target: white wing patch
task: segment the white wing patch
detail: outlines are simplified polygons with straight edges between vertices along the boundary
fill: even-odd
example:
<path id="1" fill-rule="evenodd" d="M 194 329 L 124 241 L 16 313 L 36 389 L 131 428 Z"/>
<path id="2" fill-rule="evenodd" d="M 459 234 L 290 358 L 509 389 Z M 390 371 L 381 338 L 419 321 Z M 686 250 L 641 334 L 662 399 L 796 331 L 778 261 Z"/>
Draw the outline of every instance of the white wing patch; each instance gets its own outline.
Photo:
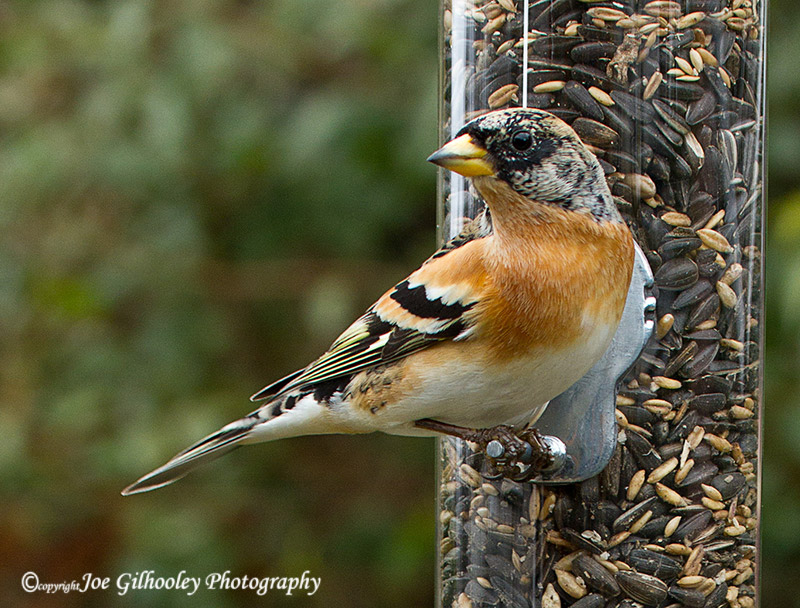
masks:
<path id="1" fill-rule="evenodd" d="M 417 282 L 409 278 L 409 286 L 413 288 L 415 287 L 424 286 L 427 299 L 433 302 L 438 300 L 445 305 L 451 305 L 456 303 L 467 304 L 474 302 L 477 298 L 471 297 L 473 289 L 468 283 L 456 283 L 444 285 L 432 285 L 421 282 Z"/>

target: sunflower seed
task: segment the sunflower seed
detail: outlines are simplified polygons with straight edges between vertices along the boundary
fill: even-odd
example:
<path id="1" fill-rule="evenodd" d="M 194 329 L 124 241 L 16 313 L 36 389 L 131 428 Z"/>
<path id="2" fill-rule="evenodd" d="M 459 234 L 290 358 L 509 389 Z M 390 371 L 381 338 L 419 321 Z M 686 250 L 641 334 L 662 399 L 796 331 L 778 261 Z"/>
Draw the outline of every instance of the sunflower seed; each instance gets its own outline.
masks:
<path id="1" fill-rule="evenodd" d="M 619 140 L 619 136 L 617 132 L 598 121 L 587 118 L 578 118 L 573 122 L 572 127 L 585 143 L 591 144 L 603 148 L 610 147 L 616 145 Z"/>
<path id="2" fill-rule="evenodd" d="M 592 558 L 580 554 L 572 563 L 572 570 L 574 574 L 582 579 L 589 588 L 597 591 L 607 597 L 612 597 L 620 594 L 620 588 L 613 576 L 609 571 Z"/>
<path id="3" fill-rule="evenodd" d="M 611 97 L 615 102 L 629 117 L 635 121 L 647 122 L 652 121 L 655 117 L 655 112 L 650 105 L 634 96 L 619 90 L 615 90 L 610 93 Z"/>
<path id="4" fill-rule="evenodd" d="M 670 597 L 680 602 L 681 606 L 688 608 L 703 608 L 707 597 L 698 589 L 688 589 L 677 586 L 671 586 L 668 591 Z"/>
<path id="5" fill-rule="evenodd" d="M 594 593 L 584 597 L 571 605 L 571 608 L 602 608 L 605 604 L 605 600 L 603 596 L 599 594 Z"/>
<path id="6" fill-rule="evenodd" d="M 664 242 L 657 250 L 659 254 L 664 260 L 671 259 L 676 257 L 683 256 L 696 250 L 703 244 L 699 238 L 689 237 L 683 238 L 675 238 Z M 661 219 L 664 220 L 664 215 Z M 678 215 L 683 216 L 683 214 Z"/>
<path id="7" fill-rule="evenodd" d="M 677 560 L 653 551 L 645 549 L 634 549 L 631 553 L 629 559 L 629 563 L 638 572 L 658 577 L 663 580 L 673 580 L 682 572 L 682 564 Z"/>
<path id="8" fill-rule="evenodd" d="M 689 104 L 686 116 L 686 122 L 690 125 L 696 125 L 700 123 L 711 115 L 716 107 L 717 101 L 714 93 L 710 91 L 706 91 L 701 98 Z"/>
<path id="9" fill-rule="evenodd" d="M 694 284 L 699 279 L 698 266 L 690 259 L 681 257 L 666 261 L 655 273 L 655 282 L 661 289 L 668 290 L 681 290 Z"/>
<path id="10" fill-rule="evenodd" d="M 709 294 L 713 291 L 713 287 L 707 279 L 702 279 L 679 294 L 673 303 L 673 309 L 678 310 L 683 308 L 695 306 L 705 298 Z"/>
<path id="11" fill-rule="evenodd" d="M 596 121 L 604 121 L 604 114 L 601 107 L 595 99 L 584 86 L 576 81 L 570 81 L 565 85 L 564 92 L 564 96 L 576 107 L 583 112 L 583 115 Z"/>
<path id="12" fill-rule="evenodd" d="M 620 588 L 627 596 L 647 606 L 656 606 L 665 600 L 667 596 L 667 585 L 659 579 L 653 576 L 632 571 L 619 571 L 616 576 Z"/>

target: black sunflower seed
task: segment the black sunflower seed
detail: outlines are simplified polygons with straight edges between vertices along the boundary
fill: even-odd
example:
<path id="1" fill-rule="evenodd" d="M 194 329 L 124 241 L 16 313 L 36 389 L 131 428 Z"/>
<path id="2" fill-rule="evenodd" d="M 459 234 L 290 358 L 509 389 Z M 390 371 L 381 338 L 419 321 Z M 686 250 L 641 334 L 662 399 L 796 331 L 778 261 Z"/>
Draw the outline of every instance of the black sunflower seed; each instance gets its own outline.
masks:
<path id="1" fill-rule="evenodd" d="M 588 91 L 585 87 L 576 81 L 568 81 L 563 90 L 564 96 L 577 108 L 583 112 L 583 115 L 595 121 L 604 121 L 604 114 L 601 106 Z"/>
<path id="2" fill-rule="evenodd" d="M 575 63 L 582 64 L 591 64 L 597 62 L 600 58 L 605 58 L 609 59 L 613 57 L 616 52 L 618 45 L 612 42 L 589 42 L 575 45 L 570 52 L 570 56 Z"/>
<path id="3" fill-rule="evenodd" d="M 574 120 L 571 126 L 581 138 L 586 143 L 604 148 L 611 147 L 618 143 L 619 137 L 617 132 L 598 121 L 581 117 Z"/>
<path id="4" fill-rule="evenodd" d="M 590 588 L 599 592 L 607 597 L 612 597 L 620 594 L 620 588 L 613 576 L 605 567 L 599 564 L 596 560 L 584 555 L 579 555 L 572 563 L 572 570 L 574 574 L 581 577 L 586 585 Z"/>
<path id="5" fill-rule="evenodd" d="M 689 236 L 680 238 L 674 238 L 667 240 L 658 248 L 658 252 L 662 259 L 670 259 L 682 256 L 696 250 L 702 245 L 702 241 L 696 237 Z"/>
<path id="6" fill-rule="evenodd" d="M 716 587 L 706 598 L 703 608 L 722 608 L 728 604 L 727 599 L 728 585 L 724 582 L 716 586 Z"/>
<path id="7" fill-rule="evenodd" d="M 686 122 L 690 125 L 695 125 L 701 122 L 707 118 L 713 113 L 717 103 L 716 97 L 712 91 L 705 91 L 700 99 L 693 101 L 688 107 L 686 115 Z"/>
<path id="8" fill-rule="evenodd" d="M 684 518 L 684 519 L 675 531 L 672 536 L 677 542 L 688 540 L 693 540 L 703 532 L 713 520 L 713 516 L 711 512 L 707 510 L 702 510 L 694 514 Z"/>
<path id="9" fill-rule="evenodd" d="M 602 595 L 596 593 L 592 593 L 583 597 L 571 605 L 571 608 L 601 608 L 605 605 L 606 601 Z"/>
<path id="10" fill-rule="evenodd" d="M 678 577 L 682 570 L 682 565 L 680 561 L 660 553 L 645 549 L 634 549 L 631 553 L 628 562 L 636 571 L 646 574 L 652 575 L 666 581 L 672 580 Z"/>
<path id="11" fill-rule="evenodd" d="M 694 284 L 699 278 L 698 266 L 690 259 L 682 257 L 665 261 L 655 274 L 655 281 L 657 286 L 662 289 L 669 290 L 682 290 Z"/>
<path id="12" fill-rule="evenodd" d="M 665 600 L 667 596 L 667 585 L 659 579 L 653 576 L 632 571 L 621 570 L 616 575 L 617 581 L 621 589 L 627 596 L 636 601 L 640 602 L 646 606 L 656 606 Z"/>
<path id="13" fill-rule="evenodd" d="M 647 122 L 652 121 L 655 117 L 655 111 L 650 104 L 634 96 L 622 91 L 611 91 L 611 98 L 619 105 L 629 118 L 637 122 Z"/>
<path id="14" fill-rule="evenodd" d="M 688 589 L 673 585 L 668 590 L 668 595 L 679 602 L 683 606 L 687 608 L 703 608 L 706 598 L 702 592 L 696 589 Z"/>
<path id="15" fill-rule="evenodd" d="M 733 472 L 720 475 L 714 478 L 711 483 L 720 493 L 724 500 L 728 500 L 737 494 L 744 486 L 746 482 L 745 476 L 737 472 Z"/>
<path id="16" fill-rule="evenodd" d="M 574 64 L 571 69 L 571 74 L 573 79 L 582 83 L 588 86 L 595 86 L 605 90 L 617 89 L 621 88 L 619 84 L 608 78 L 605 72 L 592 66 L 584 64 Z"/>
<path id="17" fill-rule="evenodd" d="M 696 305 L 712 292 L 713 286 L 708 280 L 702 279 L 690 287 L 680 293 L 673 303 L 673 309 L 679 309 Z"/>

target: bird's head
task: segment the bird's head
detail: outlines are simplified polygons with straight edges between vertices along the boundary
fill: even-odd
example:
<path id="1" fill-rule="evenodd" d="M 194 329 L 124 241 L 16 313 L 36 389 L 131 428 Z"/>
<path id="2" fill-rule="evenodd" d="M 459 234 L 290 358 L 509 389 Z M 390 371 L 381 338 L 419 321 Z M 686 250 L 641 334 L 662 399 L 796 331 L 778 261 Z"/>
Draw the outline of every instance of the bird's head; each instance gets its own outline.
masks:
<path id="1" fill-rule="evenodd" d="M 568 210 L 587 212 L 599 219 L 620 219 L 607 186 L 601 166 L 570 126 L 555 116 L 543 110 L 527 108 L 515 108 L 491 112 L 481 116 L 464 125 L 453 139 L 429 157 L 429 161 L 465 176 L 473 178 L 476 187 L 491 206 L 491 197 L 486 195 L 487 190 L 505 186 L 529 200 L 545 205 L 555 205 Z"/>

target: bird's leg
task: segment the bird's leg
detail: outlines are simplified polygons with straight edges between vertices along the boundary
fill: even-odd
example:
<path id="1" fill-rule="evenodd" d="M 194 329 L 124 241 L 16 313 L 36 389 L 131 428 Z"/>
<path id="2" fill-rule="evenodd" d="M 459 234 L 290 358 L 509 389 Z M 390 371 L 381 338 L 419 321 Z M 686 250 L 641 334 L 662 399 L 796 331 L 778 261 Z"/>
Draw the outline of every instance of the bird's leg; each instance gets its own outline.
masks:
<path id="1" fill-rule="evenodd" d="M 496 429 L 510 429 L 510 427 L 495 427 L 491 429 L 474 429 L 450 424 L 431 419 L 426 419 L 415 420 L 414 425 L 418 428 L 425 429 L 459 438 L 463 440 L 480 444 L 484 447 L 494 437 L 488 438 L 488 434 Z"/>
<path id="2" fill-rule="evenodd" d="M 512 427 L 503 425 L 485 429 L 474 429 L 453 425 L 430 419 L 423 419 L 413 422 L 416 427 L 445 434 L 478 444 L 480 451 L 486 453 L 494 467 L 502 474 L 518 478 L 521 474 L 528 480 L 537 473 L 551 465 L 553 461 L 553 455 L 542 440 L 539 432 L 535 429 L 516 430 Z"/>

